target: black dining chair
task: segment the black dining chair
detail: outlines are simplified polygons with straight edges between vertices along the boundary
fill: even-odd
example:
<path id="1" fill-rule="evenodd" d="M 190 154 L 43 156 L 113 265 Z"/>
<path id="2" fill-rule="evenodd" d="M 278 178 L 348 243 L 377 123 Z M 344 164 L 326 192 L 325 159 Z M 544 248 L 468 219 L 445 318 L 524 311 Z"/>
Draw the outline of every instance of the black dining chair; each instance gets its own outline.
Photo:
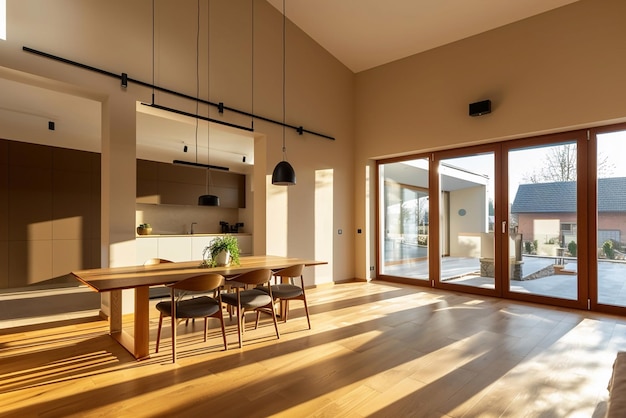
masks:
<path id="1" fill-rule="evenodd" d="M 245 315 L 246 311 L 256 311 L 257 313 L 265 313 L 272 316 L 276 333 L 278 339 L 280 338 L 270 285 L 272 271 L 269 269 L 256 269 L 236 276 L 226 281 L 235 292 L 222 294 L 222 301 L 226 304 L 236 308 L 239 342 L 239 347 L 242 348 L 242 340 L 245 327 Z M 258 325 L 258 317 L 255 326 L 255 329 Z M 254 286 L 248 289 L 247 286 Z M 262 290 L 265 287 L 267 291 Z"/>
<path id="2" fill-rule="evenodd" d="M 158 302 L 156 308 L 160 313 L 156 345 L 157 354 L 159 350 L 162 325 L 164 317 L 169 316 L 172 318 L 172 357 L 174 364 L 176 361 L 176 330 L 179 320 L 193 318 L 204 318 L 204 342 L 207 342 L 208 318 L 212 317 L 219 319 L 221 328 L 224 346 L 224 350 L 227 350 L 227 345 L 226 334 L 224 324 L 221 294 L 219 291 L 224 282 L 224 276 L 213 273 L 209 273 L 191 277 L 169 285 L 171 293 L 171 300 Z M 215 297 L 205 296 L 184 299 L 187 292 L 210 292 L 218 290 Z"/>
<path id="3" fill-rule="evenodd" d="M 284 322 L 287 321 L 289 309 L 289 300 L 302 300 L 304 305 L 305 312 L 309 330 L 311 326 L 302 272 L 304 268 L 304 264 L 298 264 L 279 270 L 273 272 L 276 283 L 270 286 L 273 299 L 280 301 L 280 315 Z M 297 285 L 294 279 L 300 279 Z M 261 290 L 266 291 L 266 287 Z"/>

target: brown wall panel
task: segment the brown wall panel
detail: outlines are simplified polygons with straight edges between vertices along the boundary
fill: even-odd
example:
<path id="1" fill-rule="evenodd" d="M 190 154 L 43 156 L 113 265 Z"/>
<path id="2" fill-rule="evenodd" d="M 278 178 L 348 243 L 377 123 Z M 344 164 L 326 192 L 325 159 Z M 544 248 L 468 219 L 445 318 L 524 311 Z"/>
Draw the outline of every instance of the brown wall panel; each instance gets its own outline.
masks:
<path id="1" fill-rule="evenodd" d="M 206 169 L 163 163 L 137 160 L 137 203 L 160 204 L 197 205 L 197 197 L 207 192 L 207 173 Z M 220 198 L 220 206 L 224 208 L 245 208 L 245 175 L 221 171 L 210 171 L 210 194 L 217 194 Z"/>
<path id="2" fill-rule="evenodd" d="M 53 239 L 85 239 L 90 238 L 91 231 L 87 226 L 87 222 L 94 221 L 89 219 L 90 207 L 91 209 L 90 200 L 91 195 L 90 188 L 91 181 L 89 177 L 80 173 L 63 169 L 53 171 L 53 187 L 52 192 L 54 197 L 52 206 L 53 232 Z"/>
<path id="3" fill-rule="evenodd" d="M 89 216 L 88 223 L 91 229 L 91 236 L 99 239 L 101 236 L 101 230 L 100 226 L 101 222 L 101 161 L 100 154 L 94 154 L 91 155 L 91 164 L 92 168 L 90 177 L 91 179 L 91 184 L 90 188 L 91 192 L 90 201 L 90 209 L 88 215 Z M 100 258 L 98 255 L 98 263 L 96 267 L 100 267 Z M 100 247 L 100 243 L 98 243 L 98 252 Z"/>
<path id="4" fill-rule="evenodd" d="M 31 241 L 9 241 L 9 288 L 21 287 L 42 282 L 53 278 L 52 271 L 52 256 L 53 240 L 35 240 Z"/>
<path id="5" fill-rule="evenodd" d="M 0 289 L 9 287 L 9 258 L 8 245 L 8 241 L 0 241 Z"/>
<path id="6" fill-rule="evenodd" d="M 197 205 L 198 201 L 197 200 L 199 196 L 205 193 L 205 186 L 203 185 L 165 181 L 160 180 L 158 186 L 159 188 L 160 200 L 162 204 L 194 205 Z"/>
<path id="7" fill-rule="evenodd" d="M 137 188 L 137 195 L 136 202 L 138 203 L 157 204 L 161 203 L 159 191 L 159 184 L 158 180 L 140 179 L 138 177 L 136 186 Z"/>
<path id="8" fill-rule="evenodd" d="M 154 180 L 154 181 L 158 180 L 158 168 L 160 164 L 156 162 L 138 159 L 137 162 L 137 178 L 144 180 Z"/>
<path id="9" fill-rule="evenodd" d="M 53 148 L 52 158 L 53 156 L 53 168 L 56 170 L 66 170 L 74 172 L 81 172 L 87 174 L 91 173 L 92 165 L 91 156 L 93 153 L 62 148 Z"/>
<path id="10" fill-rule="evenodd" d="M 158 174 L 159 181 L 165 181 L 201 185 L 206 184 L 206 169 L 171 164 L 159 163 Z"/>
<path id="11" fill-rule="evenodd" d="M 34 144 L 12 141 L 8 141 L 9 153 L 9 161 L 10 165 L 25 167 L 41 168 L 52 169 L 52 158 L 53 148 L 45 146 Z"/>
<path id="12" fill-rule="evenodd" d="M 0 288 L 15 288 L 43 282 L 68 282 L 67 275 L 73 270 L 100 266 L 100 154 L 10 141 L 0 140 L 0 161 L 9 162 L 0 165 L 0 226 L 2 230 L 0 237 Z"/>
<path id="13" fill-rule="evenodd" d="M 0 242 L 8 240 L 9 233 L 8 232 L 8 213 L 9 209 L 8 196 L 8 176 L 9 172 L 8 159 L 8 147 L 5 141 L 0 141 Z"/>
<path id="14" fill-rule="evenodd" d="M 52 239 L 52 173 L 51 168 L 27 166 L 21 166 L 10 164 L 9 169 L 9 241 Z"/>

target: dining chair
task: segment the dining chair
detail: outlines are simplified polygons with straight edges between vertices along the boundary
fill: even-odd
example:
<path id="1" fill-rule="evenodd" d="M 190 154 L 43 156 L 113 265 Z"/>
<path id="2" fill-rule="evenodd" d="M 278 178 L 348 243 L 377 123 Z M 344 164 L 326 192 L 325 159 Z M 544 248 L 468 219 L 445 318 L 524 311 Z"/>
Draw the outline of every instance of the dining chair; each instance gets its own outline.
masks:
<path id="1" fill-rule="evenodd" d="M 229 293 L 224 293 L 221 300 L 226 304 L 236 308 L 239 343 L 239 348 L 242 348 L 242 340 L 245 327 L 245 312 L 251 310 L 256 311 L 257 315 L 261 312 L 266 313 L 272 316 L 276 333 L 278 339 L 280 338 L 276 316 L 274 309 L 270 283 L 272 271 L 269 269 L 258 269 L 247 272 L 226 280 L 227 282 L 235 292 Z M 258 325 L 258 316 L 255 325 L 255 330 Z M 266 291 L 260 290 L 266 287 Z M 254 286 L 249 288 L 246 286 Z"/>
<path id="2" fill-rule="evenodd" d="M 270 287 L 274 301 L 280 300 L 280 315 L 285 323 L 288 317 L 289 305 L 289 300 L 302 300 L 304 304 L 304 308 L 309 330 L 311 326 L 305 291 L 303 276 L 302 272 L 304 268 L 304 264 L 298 264 L 279 270 L 273 272 L 273 276 L 275 277 L 276 283 Z M 295 284 L 296 278 L 299 278 L 299 285 Z M 264 287 L 262 290 L 267 291 Z"/>
<path id="3" fill-rule="evenodd" d="M 208 318 L 213 317 L 219 319 L 221 326 L 222 334 L 224 345 L 224 350 L 227 350 L 226 334 L 224 324 L 221 293 L 216 291 L 216 297 L 211 297 L 205 295 L 189 299 L 185 299 L 185 292 L 207 292 L 214 291 L 222 286 L 224 282 L 224 278 L 221 274 L 209 273 L 191 277 L 169 285 L 171 297 L 171 300 L 158 302 L 156 308 L 160 313 L 157 336 L 156 347 L 156 354 L 159 350 L 163 317 L 170 316 L 172 321 L 172 357 L 174 364 L 176 361 L 176 330 L 179 320 L 193 318 L 204 318 L 204 342 L 207 342 Z"/>

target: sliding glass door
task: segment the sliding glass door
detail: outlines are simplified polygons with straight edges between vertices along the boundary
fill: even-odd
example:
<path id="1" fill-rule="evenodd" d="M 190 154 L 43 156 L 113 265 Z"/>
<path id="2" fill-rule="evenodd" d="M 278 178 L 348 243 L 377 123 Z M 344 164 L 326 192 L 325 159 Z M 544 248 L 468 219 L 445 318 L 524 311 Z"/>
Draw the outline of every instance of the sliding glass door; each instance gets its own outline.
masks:
<path id="1" fill-rule="evenodd" d="M 508 199 L 510 203 L 508 218 L 508 246 L 509 272 L 508 291 L 513 294 L 529 295 L 578 301 L 578 249 L 580 241 L 578 234 L 578 146 L 576 137 L 572 136 L 565 141 L 522 141 L 509 148 L 507 156 Z"/>
<path id="2" fill-rule="evenodd" d="M 597 175 L 596 192 L 596 244 L 594 253 L 596 258 L 597 285 L 596 289 L 597 303 L 614 307 L 626 307 L 626 164 L 626 128 L 622 127 L 623 129 L 596 134 L 596 171 Z"/>
<path id="3" fill-rule="evenodd" d="M 461 149 L 440 151 L 421 157 L 389 160 L 379 163 L 378 274 L 381 278 L 396 279 L 440 288 L 583 309 L 590 309 L 622 314 L 626 313 L 626 148 L 626 124 L 562 133 Z"/>
<path id="4" fill-rule="evenodd" d="M 428 158 L 418 158 L 411 160 L 387 163 L 379 165 L 380 227 L 379 258 L 380 274 L 410 279 L 425 281 L 429 279 L 428 247 L 429 241 L 429 163 Z"/>
<path id="5" fill-rule="evenodd" d="M 496 267 L 494 230 L 495 214 L 494 176 L 495 170 L 495 153 L 482 147 L 460 152 L 440 153 L 435 159 L 435 164 L 438 170 L 439 198 L 439 241 L 440 245 L 438 285 L 443 288 L 453 288 L 459 285 L 468 288 L 481 289 L 482 293 L 493 294 L 495 290 Z"/>

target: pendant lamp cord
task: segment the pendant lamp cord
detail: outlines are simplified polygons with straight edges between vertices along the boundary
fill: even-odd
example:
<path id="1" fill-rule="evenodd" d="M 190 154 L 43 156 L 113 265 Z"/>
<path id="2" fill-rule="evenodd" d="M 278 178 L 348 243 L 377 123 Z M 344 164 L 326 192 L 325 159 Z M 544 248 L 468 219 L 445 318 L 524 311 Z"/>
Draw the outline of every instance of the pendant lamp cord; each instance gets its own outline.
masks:
<path id="1" fill-rule="evenodd" d="M 254 0 L 251 0 L 251 127 L 254 132 L 254 45 L 254 4 Z"/>
<path id="2" fill-rule="evenodd" d="M 200 0 L 197 0 L 197 20 L 196 43 L 196 97 L 195 110 L 196 116 L 199 116 L 199 48 L 200 26 Z M 199 119 L 200 118 L 196 117 L 195 130 L 195 153 L 196 163 L 198 163 L 198 139 Z"/>
<path id="3" fill-rule="evenodd" d="M 210 34 L 210 0 L 207 3 L 207 97 L 206 101 L 210 101 Z M 210 165 L 210 107 L 207 107 L 207 165 Z M 206 194 L 209 195 L 210 190 L 211 176 L 211 172 L 210 168 L 207 168 L 206 183 Z"/>
<path id="4" fill-rule="evenodd" d="M 283 132 L 283 145 L 282 149 L 283 155 L 283 161 L 287 160 L 286 155 L 286 140 L 285 135 L 286 127 L 285 129 L 286 119 L 286 81 L 286 4 L 285 0 L 283 0 L 283 34 L 282 32 L 283 40 L 283 64 L 282 68 L 283 76 L 282 84 L 283 94 L 283 124 L 282 128 Z"/>
<path id="5" fill-rule="evenodd" d="M 156 1 L 152 0 L 152 104 L 155 105 L 155 2 Z"/>

